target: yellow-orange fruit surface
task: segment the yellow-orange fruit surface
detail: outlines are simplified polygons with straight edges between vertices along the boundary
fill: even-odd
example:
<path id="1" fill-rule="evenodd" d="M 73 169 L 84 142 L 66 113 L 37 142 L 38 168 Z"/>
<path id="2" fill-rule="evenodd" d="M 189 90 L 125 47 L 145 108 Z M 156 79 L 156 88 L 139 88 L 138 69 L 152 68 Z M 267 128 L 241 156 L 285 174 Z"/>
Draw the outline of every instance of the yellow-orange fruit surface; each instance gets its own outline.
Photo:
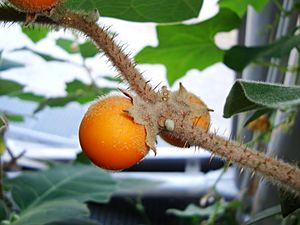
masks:
<path id="1" fill-rule="evenodd" d="M 79 132 L 79 138 L 82 149 L 93 163 L 102 168 L 112 170 L 121 170 L 132 166 L 139 162 L 148 153 L 149 149 L 145 142 L 146 138 L 146 132 L 144 126 L 135 123 L 131 117 L 127 115 L 124 111 L 132 106 L 131 100 L 121 96 L 112 96 L 99 100 L 92 104 L 86 113 L 80 125 Z"/>
<path id="2" fill-rule="evenodd" d="M 170 144 L 174 146 L 181 147 L 189 147 L 189 144 L 184 141 L 173 136 L 172 133 L 166 131 L 162 131 L 160 134 L 161 138 Z M 209 129 L 210 123 L 210 118 L 209 111 L 207 110 L 199 117 L 194 117 L 191 123 L 207 131 Z M 194 104 L 199 107 L 203 107 L 207 109 L 207 107 L 204 102 L 194 95 L 190 93 L 189 98 L 189 104 Z"/>
<path id="3" fill-rule="evenodd" d="M 35 13 L 50 9 L 57 4 L 60 0 L 9 0 L 10 3 L 22 11 L 30 13 Z"/>

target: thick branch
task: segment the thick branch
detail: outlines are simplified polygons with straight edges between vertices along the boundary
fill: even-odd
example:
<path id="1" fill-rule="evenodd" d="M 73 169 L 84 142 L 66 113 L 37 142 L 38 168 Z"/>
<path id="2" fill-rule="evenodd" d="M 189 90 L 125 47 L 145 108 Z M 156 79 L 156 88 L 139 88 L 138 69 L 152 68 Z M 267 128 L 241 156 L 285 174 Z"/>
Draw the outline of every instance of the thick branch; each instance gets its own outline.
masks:
<path id="1" fill-rule="evenodd" d="M 174 135 L 182 139 L 187 141 L 191 145 L 198 146 L 208 150 L 212 152 L 213 154 L 218 155 L 225 159 L 236 163 L 242 167 L 246 167 L 254 172 L 262 175 L 267 179 L 274 183 L 300 193 L 300 170 L 295 166 L 290 165 L 280 160 L 275 159 L 255 150 L 250 149 L 240 143 L 232 141 L 226 140 L 223 138 L 214 134 L 205 131 L 184 121 L 174 130 Z"/>

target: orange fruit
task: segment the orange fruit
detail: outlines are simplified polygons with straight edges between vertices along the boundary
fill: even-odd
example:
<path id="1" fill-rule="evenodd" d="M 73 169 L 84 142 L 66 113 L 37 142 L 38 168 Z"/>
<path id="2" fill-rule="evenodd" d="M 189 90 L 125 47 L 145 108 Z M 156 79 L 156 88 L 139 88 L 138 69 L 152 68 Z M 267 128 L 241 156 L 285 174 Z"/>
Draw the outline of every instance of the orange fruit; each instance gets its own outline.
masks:
<path id="1" fill-rule="evenodd" d="M 50 9 L 56 5 L 60 0 L 9 0 L 10 3 L 20 10 L 26 12 L 31 13 L 42 12 L 42 11 Z"/>
<path id="2" fill-rule="evenodd" d="M 250 122 L 247 126 L 247 128 L 253 131 L 265 132 L 269 129 L 271 125 L 269 119 L 266 115 L 263 115 L 259 117 L 253 121 Z"/>
<path id="3" fill-rule="evenodd" d="M 133 121 L 133 118 L 123 111 L 133 106 L 132 105 L 131 101 L 127 98 L 120 96 L 111 96 L 97 101 L 89 107 L 81 122 L 79 130 L 79 138 L 81 147 L 84 152 L 93 163 L 102 168 L 112 170 L 121 170 L 133 166 L 146 156 L 149 150 L 148 146 L 146 144 L 146 132 L 144 126 L 138 124 Z"/>
<path id="4" fill-rule="evenodd" d="M 189 147 L 189 144 L 184 141 L 173 136 L 171 132 L 167 131 L 163 131 L 160 133 L 160 137 L 168 143 L 174 146 L 181 147 Z M 207 110 L 206 112 L 205 110 L 202 116 L 198 117 L 197 116 L 192 119 L 191 123 L 207 131 L 208 131 L 210 124 L 210 118 L 209 111 Z M 189 93 L 188 101 L 189 101 L 190 106 L 202 107 L 208 109 L 207 107 L 204 102 L 194 95 Z"/>

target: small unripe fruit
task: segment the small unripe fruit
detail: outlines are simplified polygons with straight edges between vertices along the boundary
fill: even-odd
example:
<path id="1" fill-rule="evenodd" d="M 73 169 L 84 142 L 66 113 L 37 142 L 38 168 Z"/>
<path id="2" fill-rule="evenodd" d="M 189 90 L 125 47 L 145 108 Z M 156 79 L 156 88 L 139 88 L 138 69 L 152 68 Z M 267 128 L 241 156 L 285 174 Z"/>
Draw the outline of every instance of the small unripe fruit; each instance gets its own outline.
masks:
<path id="1" fill-rule="evenodd" d="M 60 0 L 8 0 L 10 3 L 18 9 L 25 12 L 30 13 L 38 13 L 43 11 L 48 10 L 57 5 Z"/>
<path id="2" fill-rule="evenodd" d="M 200 116 L 195 116 L 190 122 L 196 126 L 197 126 L 207 131 L 208 131 L 210 124 L 210 118 L 209 111 L 207 107 L 204 102 L 194 95 L 189 93 L 188 100 L 190 106 L 199 107 L 203 107 L 203 114 Z M 184 141 L 173 136 L 171 132 L 166 131 L 162 131 L 160 134 L 161 138 L 170 144 L 179 147 L 189 147 L 189 144 Z"/>
<path id="3" fill-rule="evenodd" d="M 79 131 L 79 138 L 82 149 L 84 152 L 93 163 L 102 168 L 110 170 L 121 170 L 133 166 L 146 156 L 149 150 L 149 149 L 145 142 L 146 138 L 146 132 L 144 126 L 135 123 L 131 117 L 124 111 L 132 107 L 131 101 L 127 98 L 119 96 L 111 96 L 99 100 L 92 104 L 86 113 L 81 123 Z"/>

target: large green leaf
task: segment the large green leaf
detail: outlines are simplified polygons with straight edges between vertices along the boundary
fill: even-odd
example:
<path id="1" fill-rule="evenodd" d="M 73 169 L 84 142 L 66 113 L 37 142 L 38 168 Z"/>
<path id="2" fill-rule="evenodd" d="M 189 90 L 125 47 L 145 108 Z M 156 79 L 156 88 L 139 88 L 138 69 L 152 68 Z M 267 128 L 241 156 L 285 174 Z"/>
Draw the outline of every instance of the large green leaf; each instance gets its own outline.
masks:
<path id="1" fill-rule="evenodd" d="M 12 196 L 16 203 L 22 211 L 27 211 L 53 200 L 66 200 L 70 199 L 79 201 L 81 202 L 92 201 L 104 203 L 108 201 L 111 195 L 116 188 L 116 183 L 107 172 L 90 165 L 77 165 L 57 166 L 46 171 L 26 173 L 12 180 L 8 180 L 8 184 L 12 187 Z"/>
<path id="2" fill-rule="evenodd" d="M 286 36 L 271 44 L 262 46 L 254 47 L 235 46 L 225 52 L 224 59 L 224 63 L 229 67 L 237 71 L 242 72 L 247 65 L 255 60 L 260 59 L 266 57 L 280 57 L 289 54 L 292 49 L 300 44 L 300 35 L 295 36 Z"/>
<path id="3" fill-rule="evenodd" d="M 50 30 L 49 29 L 48 27 L 42 26 L 33 26 L 35 27 L 29 26 L 22 26 L 22 32 L 28 36 L 32 41 L 32 42 L 36 43 L 41 40 L 45 38 L 48 34 Z"/>
<path id="4" fill-rule="evenodd" d="M 227 8 L 233 11 L 239 15 L 241 17 L 246 13 L 247 9 L 248 6 L 250 5 L 254 7 L 256 11 L 259 11 L 263 9 L 263 8 L 269 0 L 220 0 L 219 3 L 220 7 L 225 8 Z"/>
<path id="5" fill-rule="evenodd" d="M 224 117 L 227 118 L 235 114 L 251 110 L 259 110 L 268 108 L 275 109 L 282 109 L 290 107 L 296 105 L 300 104 L 300 87 L 296 86 L 285 86 L 274 84 L 258 82 L 241 80 L 237 80 L 231 89 L 226 101 L 224 108 Z"/>
<path id="6" fill-rule="evenodd" d="M 162 26 L 157 26 L 157 31 L 159 43 L 158 47 L 146 47 L 137 54 L 135 58 L 138 63 L 163 64 L 167 67 L 167 78 L 170 84 L 174 84 L 174 81 L 185 75 L 187 71 L 194 68 L 201 70 L 217 62 L 222 61 L 224 52 L 215 45 L 214 37 L 218 32 L 229 31 L 235 28 L 240 24 L 240 20 L 234 12 L 223 8 L 215 17 L 197 24 L 187 25 L 182 24 Z"/>
<path id="7" fill-rule="evenodd" d="M 95 9 L 99 10 L 101 16 L 112 17 L 128 20 L 142 22 L 159 22 L 163 23 L 168 22 L 173 22 L 185 20 L 197 17 L 201 8 L 203 0 L 173 0 L 169 1 L 155 0 L 147 1 L 149 0 L 108 0 L 110 1 L 102 0 L 67 0 L 64 4 L 66 7 L 77 10 L 91 11 Z"/>
<path id="8" fill-rule="evenodd" d="M 63 200 L 51 200 L 39 205 L 24 211 L 20 213 L 20 218 L 10 225 L 39 225 L 48 223 L 60 220 L 66 220 L 78 218 L 87 218 L 89 215 L 89 211 L 86 205 L 75 200 L 71 199 L 67 199 Z"/>

